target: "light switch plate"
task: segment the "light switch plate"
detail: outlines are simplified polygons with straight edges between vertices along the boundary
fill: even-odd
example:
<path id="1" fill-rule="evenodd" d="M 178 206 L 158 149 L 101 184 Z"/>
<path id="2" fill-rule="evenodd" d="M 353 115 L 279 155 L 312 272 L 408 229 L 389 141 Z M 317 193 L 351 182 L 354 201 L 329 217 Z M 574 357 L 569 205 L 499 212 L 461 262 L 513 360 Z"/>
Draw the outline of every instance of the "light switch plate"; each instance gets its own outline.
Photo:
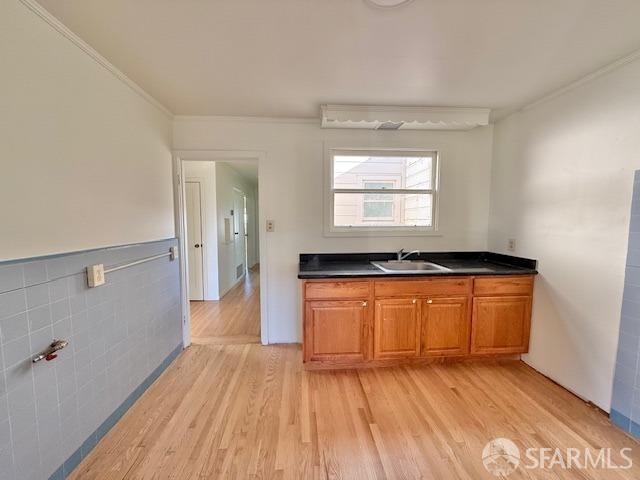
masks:
<path id="1" fill-rule="evenodd" d="M 91 288 L 99 286 L 105 284 L 104 264 L 95 264 L 87 267 L 87 278 L 88 286 Z"/>
<path id="2" fill-rule="evenodd" d="M 269 232 L 274 232 L 275 228 L 274 220 L 267 220 L 266 223 L 266 231 Z"/>

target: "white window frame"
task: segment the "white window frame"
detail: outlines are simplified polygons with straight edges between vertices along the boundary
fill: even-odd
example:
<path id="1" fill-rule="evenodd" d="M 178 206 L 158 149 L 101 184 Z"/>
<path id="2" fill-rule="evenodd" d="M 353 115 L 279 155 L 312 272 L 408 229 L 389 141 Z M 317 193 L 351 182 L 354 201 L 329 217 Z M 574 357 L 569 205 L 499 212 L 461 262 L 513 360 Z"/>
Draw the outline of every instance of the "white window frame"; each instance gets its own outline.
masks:
<path id="1" fill-rule="evenodd" d="M 324 232 L 325 236 L 365 237 L 382 236 L 421 236 L 438 235 L 439 187 L 441 161 L 439 151 L 435 149 L 397 148 L 390 149 L 382 148 L 332 148 L 325 148 L 325 213 Z M 380 193 L 379 189 L 333 189 L 334 169 L 333 157 L 337 155 L 389 156 L 404 157 L 414 156 L 418 157 L 433 156 L 431 189 L 401 189 L 385 190 L 386 193 L 415 194 L 432 194 L 432 226 L 338 226 L 334 225 L 334 197 L 336 193 Z"/>

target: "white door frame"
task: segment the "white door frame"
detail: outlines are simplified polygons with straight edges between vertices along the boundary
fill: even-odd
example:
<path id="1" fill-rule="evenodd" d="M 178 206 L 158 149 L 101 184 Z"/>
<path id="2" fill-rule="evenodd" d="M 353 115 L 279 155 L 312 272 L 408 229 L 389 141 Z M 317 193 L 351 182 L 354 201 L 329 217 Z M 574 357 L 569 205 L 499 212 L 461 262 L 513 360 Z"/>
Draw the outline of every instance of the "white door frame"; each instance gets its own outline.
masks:
<path id="1" fill-rule="evenodd" d="M 185 198 L 184 179 L 182 173 L 182 161 L 224 161 L 228 162 L 257 161 L 258 165 L 258 197 L 259 213 L 258 232 L 266 225 L 266 211 L 264 207 L 264 189 L 262 184 L 263 180 L 259 170 L 265 166 L 266 152 L 249 150 L 174 150 L 173 156 L 174 198 L 175 228 L 179 243 L 180 254 L 179 259 L 181 286 L 181 296 L 183 327 L 183 344 L 185 348 L 191 344 L 190 325 L 190 313 L 188 297 L 188 283 L 186 259 L 186 246 L 184 241 L 186 229 L 186 216 L 184 212 Z M 259 233 L 260 292 L 261 340 L 262 345 L 268 344 L 268 330 L 269 324 L 268 311 L 267 252 L 266 235 Z"/>

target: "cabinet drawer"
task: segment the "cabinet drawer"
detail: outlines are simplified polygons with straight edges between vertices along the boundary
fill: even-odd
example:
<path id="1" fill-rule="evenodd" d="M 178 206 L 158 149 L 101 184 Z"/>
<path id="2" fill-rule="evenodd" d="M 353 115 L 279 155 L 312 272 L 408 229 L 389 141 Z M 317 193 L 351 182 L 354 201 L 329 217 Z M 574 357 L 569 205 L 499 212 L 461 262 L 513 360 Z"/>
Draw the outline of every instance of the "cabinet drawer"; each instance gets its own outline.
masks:
<path id="1" fill-rule="evenodd" d="M 305 298 L 309 300 L 316 299 L 368 299 L 370 295 L 370 285 L 368 281 L 329 281 L 325 282 L 305 282 Z"/>
<path id="2" fill-rule="evenodd" d="M 500 277 L 478 277 L 474 279 L 473 295 L 532 295 L 533 285 L 533 276 L 504 276 Z"/>
<path id="3" fill-rule="evenodd" d="M 403 280 L 375 281 L 375 297 L 381 297 L 425 296 L 436 295 L 469 295 L 471 288 L 471 279 L 467 277 L 456 277 L 454 278 L 438 278 L 414 280 Z"/>

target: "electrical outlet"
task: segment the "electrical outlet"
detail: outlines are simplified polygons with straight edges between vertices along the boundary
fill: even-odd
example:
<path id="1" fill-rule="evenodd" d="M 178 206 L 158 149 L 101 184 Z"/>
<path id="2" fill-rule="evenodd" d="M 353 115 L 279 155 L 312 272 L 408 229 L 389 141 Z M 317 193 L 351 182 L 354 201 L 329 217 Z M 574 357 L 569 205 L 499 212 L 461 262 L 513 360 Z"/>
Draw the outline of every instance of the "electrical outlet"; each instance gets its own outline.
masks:
<path id="1" fill-rule="evenodd" d="M 508 239 L 508 241 L 507 250 L 511 252 L 515 252 L 516 248 L 516 239 Z"/>
<path id="2" fill-rule="evenodd" d="M 266 231 L 269 232 L 274 232 L 275 228 L 274 220 L 267 220 L 266 223 Z"/>
<path id="3" fill-rule="evenodd" d="M 91 266 L 87 267 L 87 281 L 90 288 L 96 287 L 104 284 L 105 280 L 104 265 L 102 264 L 91 265 Z"/>

